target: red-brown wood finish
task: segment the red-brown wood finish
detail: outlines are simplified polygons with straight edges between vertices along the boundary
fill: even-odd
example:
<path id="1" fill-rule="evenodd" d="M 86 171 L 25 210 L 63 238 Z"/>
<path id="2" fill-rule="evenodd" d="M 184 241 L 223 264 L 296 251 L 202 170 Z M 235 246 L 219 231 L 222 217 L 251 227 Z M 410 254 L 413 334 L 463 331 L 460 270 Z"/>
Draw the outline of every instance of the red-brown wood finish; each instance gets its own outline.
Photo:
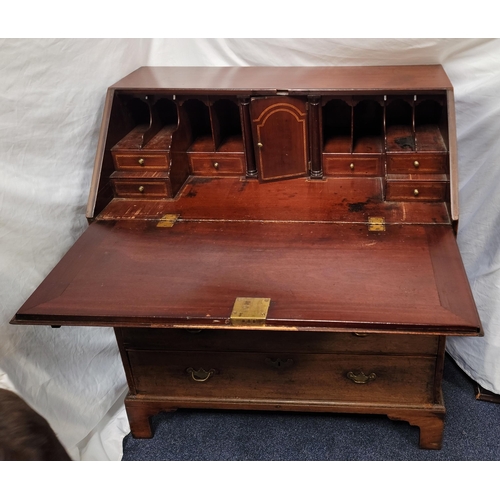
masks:
<path id="1" fill-rule="evenodd" d="M 212 94 L 235 95 L 246 91 L 254 94 L 268 95 L 281 91 L 291 91 L 305 93 L 317 92 L 320 96 L 333 93 L 357 91 L 368 92 L 402 92 L 447 90 L 453 87 L 441 65 L 427 65 L 425 66 L 356 66 L 334 67 L 178 67 L 174 68 L 162 67 L 142 67 L 116 83 L 111 88 L 131 91 L 145 89 L 153 91 L 165 91 L 177 93 L 188 93 L 201 95 Z"/>
<path id="2" fill-rule="evenodd" d="M 69 324 L 77 322 L 110 326 L 200 324 L 215 326 L 226 325 L 236 297 L 271 297 L 271 303 L 266 324 L 278 327 L 347 329 L 354 328 L 379 331 L 416 331 L 476 335 L 478 331 L 478 316 L 472 304 L 466 277 L 451 229 L 441 225 L 390 225 L 382 232 L 370 232 L 365 224 L 340 224 L 182 221 L 169 228 L 156 228 L 156 222 L 95 222 L 62 260 L 60 264 L 17 313 L 17 320 L 35 320 L 50 324 Z"/>
<path id="3" fill-rule="evenodd" d="M 441 448 L 445 410 L 441 388 L 446 336 L 481 336 L 481 325 L 455 238 L 458 216 L 455 118 L 451 83 L 440 66 L 404 66 L 396 67 L 288 68 L 140 68 L 108 90 L 87 212 L 90 226 L 14 316 L 14 324 L 91 325 L 114 327 L 130 391 L 125 403 L 134 437 L 152 437 L 149 419 L 154 413 L 182 408 L 247 409 L 382 414 L 420 427 L 420 447 L 434 449 Z M 241 326 L 230 318 L 237 297 L 269 298 L 271 302 L 264 322 Z"/>
<path id="4" fill-rule="evenodd" d="M 308 151 L 308 125 L 306 103 L 302 98 L 272 97 L 270 98 L 254 98 L 251 102 L 251 118 L 252 116 L 255 150 L 255 155 L 260 181 L 275 180 L 307 175 L 309 158 Z"/>

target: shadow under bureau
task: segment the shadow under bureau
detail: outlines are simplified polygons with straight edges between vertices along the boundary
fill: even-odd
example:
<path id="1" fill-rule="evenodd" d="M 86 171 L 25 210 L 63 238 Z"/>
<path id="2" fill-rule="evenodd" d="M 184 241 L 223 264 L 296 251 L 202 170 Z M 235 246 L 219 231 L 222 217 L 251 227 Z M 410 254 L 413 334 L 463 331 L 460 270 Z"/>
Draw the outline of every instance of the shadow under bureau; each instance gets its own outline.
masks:
<path id="1" fill-rule="evenodd" d="M 158 412 L 186 408 L 250 409 L 384 414 L 420 427 L 420 447 L 441 448 L 445 410 L 441 389 L 446 335 L 482 336 L 480 322 L 456 242 L 458 218 L 456 138 L 453 89 L 441 66 L 401 66 L 397 67 L 343 67 L 141 68 L 108 89 L 88 206 L 89 227 L 16 314 L 13 323 L 104 326 L 114 327 L 130 390 L 125 402 L 133 437 L 151 437 L 150 417 Z"/>

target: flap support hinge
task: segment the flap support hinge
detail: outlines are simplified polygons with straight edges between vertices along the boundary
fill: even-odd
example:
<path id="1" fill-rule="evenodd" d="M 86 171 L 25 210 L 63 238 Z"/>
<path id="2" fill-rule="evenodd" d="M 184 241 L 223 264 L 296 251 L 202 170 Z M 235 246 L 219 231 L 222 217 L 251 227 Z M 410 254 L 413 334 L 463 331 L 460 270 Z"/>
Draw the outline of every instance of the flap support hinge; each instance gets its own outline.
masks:
<path id="1" fill-rule="evenodd" d="M 176 214 L 165 214 L 159 221 L 157 224 L 157 227 L 164 228 L 168 228 L 173 226 L 177 221 L 180 215 Z"/>
<path id="2" fill-rule="evenodd" d="M 373 231 L 377 232 L 381 231 L 385 231 L 385 218 L 381 217 L 369 217 L 368 220 L 368 227 L 369 231 Z"/>

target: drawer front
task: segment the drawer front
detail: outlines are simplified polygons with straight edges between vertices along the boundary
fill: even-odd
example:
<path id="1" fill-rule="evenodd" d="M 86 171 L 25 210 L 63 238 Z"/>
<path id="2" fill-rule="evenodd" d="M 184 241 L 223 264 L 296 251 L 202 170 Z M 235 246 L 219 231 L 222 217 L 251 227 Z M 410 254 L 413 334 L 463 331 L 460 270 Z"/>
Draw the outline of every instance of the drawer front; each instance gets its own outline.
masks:
<path id="1" fill-rule="evenodd" d="M 446 201 L 446 193 L 447 183 L 441 182 L 429 182 L 407 181 L 399 181 L 395 182 L 387 181 L 386 201 Z"/>
<path id="2" fill-rule="evenodd" d="M 135 180 L 131 181 L 121 180 L 112 180 L 116 197 L 152 198 L 165 197 L 169 196 L 169 187 L 167 181 L 139 181 Z"/>
<path id="3" fill-rule="evenodd" d="M 424 404 L 432 402 L 435 366 L 435 358 L 393 356 L 300 354 L 292 353 L 216 353 L 149 351 L 127 351 L 136 393 L 170 398 L 174 400 L 205 401 L 212 399 L 242 403 L 246 400 L 276 402 L 293 401 L 297 403 L 332 402 L 375 404 Z"/>
<path id="4" fill-rule="evenodd" d="M 165 154 L 122 154 L 114 153 L 113 155 L 116 169 L 119 170 L 123 169 L 125 170 L 133 168 L 133 169 L 142 168 L 147 169 L 151 168 L 153 169 L 164 168 L 164 169 L 169 167 L 169 157 Z"/>
<path id="5" fill-rule="evenodd" d="M 325 175 L 358 176 L 377 176 L 382 175 L 382 157 L 369 157 L 347 156 L 343 157 L 323 155 L 323 170 Z"/>
<path id="6" fill-rule="evenodd" d="M 127 328 L 120 329 L 121 341 L 126 348 L 139 349 L 187 350 L 212 351 L 281 352 L 286 348 L 287 352 L 306 353 L 351 353 L 436 355 L 438 349 L 439 337 L 427 335 L 369 334 L 358 335 L 351 333 L 310 332 L 255 330 L 210 330 Z"/>
<path id="7" fill-rule="evenodd" d="M 193 175 L 242 175 L 245 173 L 244 156 L 234 157 L 228 157 L 219 155 L 199 156 L 189 156 Z"/>
<path id="8" fill-rule="evenodd" d="M 445 173 L 446 170 L 448 155 L 424 155 L 420 154 L 410 155 L 393 155 L 387 154 L 387 172 L 390 174 L 406 174 L 429 173 Z"/>

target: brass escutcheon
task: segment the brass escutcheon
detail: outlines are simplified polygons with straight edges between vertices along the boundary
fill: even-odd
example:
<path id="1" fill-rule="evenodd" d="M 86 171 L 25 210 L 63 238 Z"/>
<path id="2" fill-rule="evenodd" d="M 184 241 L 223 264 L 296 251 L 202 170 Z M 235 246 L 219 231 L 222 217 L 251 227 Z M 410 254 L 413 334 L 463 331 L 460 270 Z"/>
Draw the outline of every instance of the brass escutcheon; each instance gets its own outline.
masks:
<path id="1" fill-rule="evenodd" d="M 353 382 L 357 384 L 365 384 L 376 379 L 376 375 L 375 373 L 371 373 L 368 375 L 366 375 L 361 371 L 357 373 L 351 371 L 347 373 L 347 378 Z"/>
<path id="2" fill-rule="evenodd" d="M 270 298 L 242 297 L 236 297 L 231 314 L 230 321 L 233 326 L 246 326 L 250 325 L 257 326 L 265 326 L 266 319 L 271 300 Z"/>
<path id="3" fill-rule="evenodd" d="M 265 363 L 270 366 L 274 368 L 282 368 L 289 367 L 293 365 L 293 359 L 288 358 L 290 359 L 282 360 L 281 358 L 273 359 L 269 358 L 265 358 Z"/>
<path id="4" fill-rule="evenodd" d="M 204 382 L 208 380 L 216 371 L 214 369 L 210 369 L 208 372 L 202 368 L 200 368 L 196 370 L 190 366 L 186 371 L 191 374 L 192 379 L 197 382 Z"/>

